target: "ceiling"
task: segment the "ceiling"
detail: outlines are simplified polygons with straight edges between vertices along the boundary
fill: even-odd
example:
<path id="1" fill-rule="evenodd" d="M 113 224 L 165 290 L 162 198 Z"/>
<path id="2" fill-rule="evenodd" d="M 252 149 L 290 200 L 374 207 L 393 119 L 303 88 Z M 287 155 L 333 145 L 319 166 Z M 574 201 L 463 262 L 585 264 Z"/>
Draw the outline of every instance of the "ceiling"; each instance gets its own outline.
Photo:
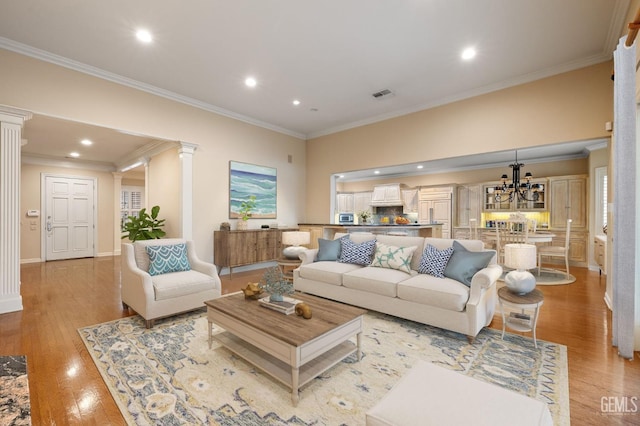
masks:
<path id="1" fill-rule="evenodd" d="M 466 1 L 438 0 L 367 0 L 304 2 L 298 0 L 254 1 L 190 0 L 188 4 L 163 0 L 117 0 L 97 2 L 22 0 L 18 2 L 4 2 L 0 19 L 0 48 L 15 51 L 303 139 L 302 140 L 401 115 L 609 60 L 623 28 L 630 0 L 488 0 Z M 43 156 L 66 157 L 74 145 L 92 126 L 61 129 L 62 121 L 36 116 L 25 125 L 26 153 Z M 147 138 L 99 129 L 109 147 L 86 149 L 84 159 L 117 164 L 127 156 L 127 149 L 144 145 Z M 155 39 L 147 45 L 136 41 L 135 31 L 141 27 L 149 30 Z M 475 47 L 478 56 L 464 62 L 459 56 L 465 47 Z M 255 88 L 247 88 L 243 81 L 250 75 L 258 81 Z M 376 99 L 371 94 L 387 88 L 393 94 Z M 57 126 L 55 133 L 46 127 Z M 294 98 L 302 103 L 294 107 Z"/>

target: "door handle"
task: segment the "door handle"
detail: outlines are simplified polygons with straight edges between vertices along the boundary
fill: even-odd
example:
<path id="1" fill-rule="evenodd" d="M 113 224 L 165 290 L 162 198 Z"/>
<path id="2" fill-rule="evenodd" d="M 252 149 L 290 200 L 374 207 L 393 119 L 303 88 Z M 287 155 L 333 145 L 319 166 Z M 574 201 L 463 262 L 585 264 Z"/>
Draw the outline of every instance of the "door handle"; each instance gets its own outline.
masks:
<path id="1" fill-rule="evenodd" d="M 49 221 L 47 221 L 46 228 L 47 232 L 51 232 L 52 228 L 51 222 Z"/>

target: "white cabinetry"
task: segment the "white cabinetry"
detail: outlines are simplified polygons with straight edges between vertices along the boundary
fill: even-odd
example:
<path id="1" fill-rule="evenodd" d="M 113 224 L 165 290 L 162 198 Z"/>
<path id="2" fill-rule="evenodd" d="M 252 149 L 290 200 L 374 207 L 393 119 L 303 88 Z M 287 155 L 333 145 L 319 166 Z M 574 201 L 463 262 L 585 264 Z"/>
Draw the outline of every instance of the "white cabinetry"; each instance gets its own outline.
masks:
<path id="1" fill-rule="evenodd" d="M 453 187 L 444 187 L 442 188 L 422 188 L 419 192 L 419 204 L 418 219 L 420 223 L 425 223 L 434 222 L 442 224 L 442 238 L 451 238 L 452 206 L 452 199 Z"/>
<path id="2" fill-rule="evenodd" d="M 571 229 L 581 229 L 587 227 L 587 176 L 579 175 L 572 176 L 554 177 L 549 179 L 550 197 L 550 225 L 552 229 L 565 229 L 567 220 L 572 219 Z"/>
<path id="3" fill-rule="evenodd" d="M 480 225 L 482 206 L 482 189 L 481 185 L 477 184 L 475 185 L 466 185 L 457 187 L 456 196 L 456 203 L 457 207 L 456 212 L 456 223 L 458 227 L 469 227 L 469 219 L 476 219 L 478 226 Z"/>
<path id="4" fill-rule="evenodd" d="M 337 196 L 336 205 L 338 213 L 354 213 L 354 193 L 338 193 Z"/>
<path id="5" fill-rule="evenodd" d="M 418 189 L 410 189 L 406 190 L 402 190 L 403 214 L 418 213 Z"/>
<path id="6" fill-rule="evenodd" d="M 375 186 L 373 191 L 372 198 L 372 205 L 377 206 L 391 206 L 395 205 L 398 206 L 402 204 L 401 192 L 400 188 L 400 184 L 388 184 L 384 185 L 379 185 Z"/>
<path id="7" fill-rule="evenodd" d="M 357 214 L 362 211 L 372 212 L 371 205 L 372 196 L 372 192 L 360 192 L 353 194 L 354 198 L 354 213 Z"/>

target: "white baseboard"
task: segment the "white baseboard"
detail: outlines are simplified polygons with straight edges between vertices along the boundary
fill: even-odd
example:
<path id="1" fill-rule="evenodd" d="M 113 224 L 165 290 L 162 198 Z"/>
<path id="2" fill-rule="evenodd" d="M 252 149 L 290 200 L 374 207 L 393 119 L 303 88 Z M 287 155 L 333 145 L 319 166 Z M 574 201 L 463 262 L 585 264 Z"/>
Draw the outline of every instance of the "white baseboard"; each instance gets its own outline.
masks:
<path id="1" fill-rule="evenodd" d="M 43 261 L 41 258 L 33 258 L 31 259 L 22 259 L 20 260 L 20 264 L 26 264 L 35 263 L 39 263 Z"/>

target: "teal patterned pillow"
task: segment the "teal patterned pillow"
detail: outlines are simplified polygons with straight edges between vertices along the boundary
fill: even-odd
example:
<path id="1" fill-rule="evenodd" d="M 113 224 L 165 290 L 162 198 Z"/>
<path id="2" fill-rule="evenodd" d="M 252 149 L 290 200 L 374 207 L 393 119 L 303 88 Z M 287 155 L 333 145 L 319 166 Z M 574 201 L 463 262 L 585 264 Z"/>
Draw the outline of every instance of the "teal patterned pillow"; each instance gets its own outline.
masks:
<path id="1" fill-rule="evenodd" d="M 341 238 L 341 250 L 339 262 L 344 263 L 356 264 L 366 266 L 371 264 L 371 260 L 375 249 L 376 240 L 371 240 L 363 242 L 359 244 L 355 243 L 348 238 Z"/>
<path id="2" fill-rule="evenodd" d="M 400 270 L 407 273 L 411 273 L 411 262 L 414 252 L 417 248 L 416 246 L 406 247 L 399 247 L 378 243 L 376 246 L 376 251 L 371 266 L 378 267 Z"/>
<path id="3" fill-rule="evenodd" d="M 439 250 L 435 247 L 429 244 L 428 243 L 424 250 L 419 266 L 418 273 L 427 274 L 440 278 L 445 278 L 444 271 L 454 251 L 454 247 L 450 247 L 444 250 Z"/>
<path id="4" fill-rule="evenodd" d="M 146 250 L 149 256 L 150 260 L 149 274 L 153 276 L 171 272 L 186 271 L 191 269 L 186 250 L 186 244 L 182 243 L 181 244 L 169 245 L 146 246 Z"/>

